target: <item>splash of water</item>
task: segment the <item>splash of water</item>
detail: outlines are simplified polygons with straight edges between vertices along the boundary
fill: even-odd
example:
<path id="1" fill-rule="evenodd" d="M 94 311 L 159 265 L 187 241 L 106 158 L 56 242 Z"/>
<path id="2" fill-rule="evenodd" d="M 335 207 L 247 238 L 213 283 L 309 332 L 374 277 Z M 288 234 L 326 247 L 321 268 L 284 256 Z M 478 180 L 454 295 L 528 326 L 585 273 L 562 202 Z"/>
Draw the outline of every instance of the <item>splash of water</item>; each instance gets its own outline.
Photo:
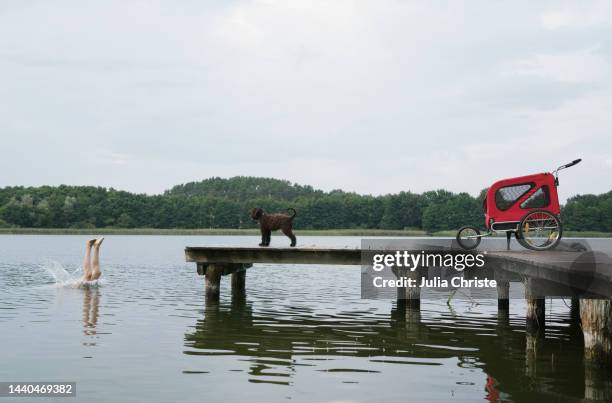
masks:
<path id="1" fill-rule="evenodd" d="M 83 272 L 81 267 L 72 272 L 68 271 L 61 263 L 54 261 L 47 261 L 42 267 L 45 271 L 53 277 L 54 283 L 52 286 L 58 288 L 98 288 L 103 283 L 100 279 L 91 281 L 83 280 Z"/>

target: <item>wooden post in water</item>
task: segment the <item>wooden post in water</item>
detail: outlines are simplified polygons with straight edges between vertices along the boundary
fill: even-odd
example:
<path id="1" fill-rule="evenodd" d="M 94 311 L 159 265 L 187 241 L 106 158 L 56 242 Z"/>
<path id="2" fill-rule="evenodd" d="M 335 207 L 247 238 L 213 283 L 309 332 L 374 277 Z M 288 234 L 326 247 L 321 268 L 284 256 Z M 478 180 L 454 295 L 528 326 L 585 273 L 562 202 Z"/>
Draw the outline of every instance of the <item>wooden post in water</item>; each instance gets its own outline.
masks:
<path id="1" fill-rule="evenodd" d="M 525 296 L 527 305 L 526 318 L 526 332 L 533 335 L 539 334 L 543 335 L 545 326 L 545 299 L 536 292 L 536 280 L 528 277 L 525 281 Z"/>
<path id="2" fill-rule="evenodd" d="M 498 311 L 504 311 L 506 314 L 509 310 L 509 294 L 510 282 L 507 280 L 499 280 L 496 287 L 497 291 L 498 305 Z"/>
<path id="3" fill-rule="evenodd" d="M 243 270 L 242 271 L 238 271 L 231 274 L 231 284 L 232 292 L 243 292 L 245 291 L 246 279 L 246 272 L 247 271 Z"/>
<path id="4" fill-rule="evenodd" d="M 205 297 L 207 302 L 218 302 L 220 293 L 220 285 L 221 277 L 223 273 L 223 268 L 221 264 L 214 263 L 216 264 L 209 264 L 206 269 L 205 278 Z"/>
<path id="5" fill-rule="evenodd" d="M 525 281 L 525 296 L 527 305 L 526 318 L 526 342 L 525 353 L 526 375 L 530 377 L 535 377 L 537 373 L 537 355 L 543 341 L 545 325 L 545 300 L 537 293 L 536 286 L 536 280 L 528 277 Z"/>
<path id="6" fill-rule="evenodd" d="M 245 299 L 246 295 L 246 270 L 240 270 L 242 271 L 232 272 L 231 276 L 232 301 L 236 301 Z"/>
<path id="7" fill-rule="evenodd" d="M 420 267 L 412 271 L 408 270 L 406 274 L 406 278 L 412 279 L 415 286 L 411 287 L 406 287 L 405 290 L 406 306 L 407 316 L 413 314 L 408 311 L 419 311 L 420 309 L 421 301 L 420 297 L 421 293 L 421 289 L 419 286 L 423 277 L 427 270 L 427 268 Z M 419 317 L 420 320 L 420 314 Z"/>
<path id="8" fill-rule="evenodd" d="M 422 276 L 422 272 L 419 268 L 413 271 L 404 267 L 400 268 L 397 267 L 393 268 L 393 272 L 398 279 L 407 278 L 416 283 L 416 287 L 396 287 L 398 308 L 400 305 L 406 313 L 406 318 L 412 317 L 414 312 L 420 310 L 420 295 L 421 289 L 417 286 L 420 284 Z M 419 318 L 420 320 L 420 313 Z"/>
<path id="9" fill-rule="evenodd" d="M 545 325 L 545 300 L 542 298 L 527 298 L 527 304 L 526 323 L 527 331 L 534 334 L 543 332 Z"/>
<path id="10" fill-rule="evenodd" d="M 544 298 L 527 298 L 527 324 L 527 331 L 531 333 L 539 333 L 543 331 L 545 325 L 544 321 L 545 315 L 545 303 Z"/>
<path id="11" fill-rule="evenodd" d="M 405 300 L 407 304 L 412 304 L 411 306 L 407 306 L 405 310 L 405 319 L 407 327 L 416 327 L 420 325 L 421 321 L 420 303 L 420 299 L 415 300 Z"/>
<path id="12" fill-rule="evenodd" d="M 580 302 L 580 316 L 584 339 L 585 356 L 585 360 L 588 364 L 612 366 L 612 300 L 608 299 L 582 299 Z"/>
<path id="13" fill-rule="evenodd" d="M 497 316 L 498 326 L 509 326 L 509 292 L 510 282 L 506 280 L 504 280 L 497 282 L 498 311 Z"/>
<path id="14" fill-rule="evenodd" d="M 404 321 L 407 328 L 420 325 L 420 288 L 402 287 L 397 287 L 397 306 L 398 310 L 403 316 L 402 320 Z M 393 271 L 398 279 L 405 278 L 414 279 L 419 285 L 421 277 L 418 270 L 412 271 L 404 267 L 400 268 L 395 267 Z"/>
<path id="15" fill-rule="evenodd" d="M 402 313 L 406 307 L 406 287 L 401 286 L 396 288 L 397 297 L 396 298 L 398 309 L 402 309 Z M 405 268 L 394 267 L 392 270 L 395 275 L 397 279 L 401 279 L 407 276 L 409 270 Z"/>
<path id="16" fill-rule="evenodd" d="M 496 270 L 492 273 L 497 284 L 496 289 L 497 293 L 498 305 L 498 310 L 497 317 L 499 326 L 505 326 L 509 325 L 509 310 L 510 306 L 509 302 L 510 282 L 509 275 L 502 270 Z"/>

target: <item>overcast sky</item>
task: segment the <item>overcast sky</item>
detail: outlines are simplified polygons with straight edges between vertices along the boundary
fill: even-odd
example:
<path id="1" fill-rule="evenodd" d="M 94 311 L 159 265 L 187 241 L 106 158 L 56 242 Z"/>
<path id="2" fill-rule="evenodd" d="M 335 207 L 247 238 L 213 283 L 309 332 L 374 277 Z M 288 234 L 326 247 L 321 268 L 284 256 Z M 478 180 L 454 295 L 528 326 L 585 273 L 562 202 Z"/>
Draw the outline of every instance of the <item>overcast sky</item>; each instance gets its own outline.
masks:
<path id="1" fill-rule="evenodd" d="M 498 179 L 548 170 L 581 156 L 584 162 L 561 175 L 561 198 L 580 193 L 599 193 L 612 190 L 612 2 L 495 2 L 317 1 L 58 1 L 3 0 L 0 4 L 0 185 L 76 184 L 106 186 L 138 192 L 159 193 L 173 185 L 215 176 L 253 175 L 281 178 L 327 190 L 338 188 L 363 193 L 381 194 L 406 190 L 418 192 L 439 188 L 476 193 Z"/>

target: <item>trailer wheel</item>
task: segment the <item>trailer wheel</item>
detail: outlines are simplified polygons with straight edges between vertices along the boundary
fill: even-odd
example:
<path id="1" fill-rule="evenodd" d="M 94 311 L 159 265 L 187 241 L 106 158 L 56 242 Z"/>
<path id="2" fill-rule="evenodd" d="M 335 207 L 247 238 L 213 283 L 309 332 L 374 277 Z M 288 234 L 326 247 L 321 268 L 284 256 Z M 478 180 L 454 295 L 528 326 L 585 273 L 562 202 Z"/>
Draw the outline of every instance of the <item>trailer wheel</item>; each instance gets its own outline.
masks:
<path id="1" fill-rule="evenodd" d="M 462 248 L 466 250 L 470 250 L 475 248 L 481 243 L 481 238 L 479 229 L 473 226 L 462 226 L 458 231 L 456 237 L 457 242 Z"/>
<path id="2" fill-rule="evenodd" d="M 525 215 L 520 222 L 516 238 L 520 244 L 526 248 L 537 251 L 553 249 L 558 245 L 562 237 L 562 226 L 558 217 L 554 214 L 546 210 L 534 210 Z"/>

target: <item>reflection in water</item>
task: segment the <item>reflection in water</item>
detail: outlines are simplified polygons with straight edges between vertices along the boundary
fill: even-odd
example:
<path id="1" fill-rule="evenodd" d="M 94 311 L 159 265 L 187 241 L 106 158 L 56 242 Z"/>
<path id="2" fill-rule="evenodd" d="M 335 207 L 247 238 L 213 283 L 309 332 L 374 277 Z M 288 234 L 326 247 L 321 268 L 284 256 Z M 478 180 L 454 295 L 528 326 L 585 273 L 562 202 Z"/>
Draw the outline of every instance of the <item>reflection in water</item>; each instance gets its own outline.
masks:
<path id="1" fill-rule="evenodd" d="M 96 336 L 96 328 L 98 319 L 99 303 L 99 289 L 97 288 L 85 288 L 83 291 L 84 295 L 83 300 L 83 333 L 87 336 Z M 96 346 L 94 341 L 82 343 L 85 345 Z"/>
<path id="2" fill-rule="evenodd" d="M 498 389 L 497 388 L 497 380 L 491 376 L 487 375 L 486 380 L 486 388 L 485 386 L 486 394 L 485 399 L 489 401 L 490 402 L 499 402 L 500 400 L 500 393 Z"/>
<path id="3" fill-rule="evenodd" d="M 76 289 L 60 285 L 41 263 L 50 258 L 71 275 L 82 258 L 81 246 L 87 237 L 57 236 L 1 236 L 0 245 L 0 345 L 3 349 L 0 379 L 73 380 L 79 382 L 79 393 L 92 403 L 113 400 L 159 402 L 177 401 L 198 402 L 204 396 L 211 401 L 330 401 L 478 401 L 593 401 L 610 399 L 611 373 L 583 364 L 583 340 L 575 309 L 571 320 L 568 307 L 558 300 L 546 301 L 546 329 L 536 346 L 530 372 L 526 370 L 525 300 L 512 300 L 510 311 L 498 316 L 496 300 L 477 299 L 478 306 L 453 297 L 451 312 L 444 299 L 423 301 L 421 312 L 409 311 L 399 303 L 359 299 L 360 274 L 351 267 L 257 265 L 248 271 L 248 294 L 230 299 L 230 283 L 226 277 L 220 305 L 204 308 L 202 278 L 195 276 L 192 264 L 183 263 L 185 244 L 252 245 L 253 237 L 120 237 L 106 252 L 105 276 L 107 285 L 99 289 Z M 306 241 L 310 244 L 346 245 L 348 240 L 329 237 Z"/>
<path id="4" fill-rule="evenodd" d="M 612 400 L 612 372 L 609 368 L 605 369 L 597 366 L 586 363 L 585 366 L 584 378 L 585 382 L 585 389 L 584 394 L 586 402 L 597 402 L 599 401 L 608 402 Z"/>
<path id="5" fill-rule="evenodd" d="M 582 346 L 582 335 L 569 314 L 562 325 L 550 330 L 546 337 L 542 334 L 526 335 L 524 320 L 509 321 L 507 312 L 501 312 L 500 318 L 467 316 L 457 317 L 452 313 L 433 319 L 428 311 L 419 312 L 408 308 L 400 301 L 392 308 L 390 316 L 374 315 L 367 312 L 341 312 L 328 315 L 308 316 L 297 311 L 290 315 L 260 309 L 254 312 L 253 307 L 243 298 L 237 298 L 230 304 L 211 304 L 205 307 L 204 318 L 197 320 L 194 331 L 185 335 L 186 354 L 203 356 L 232 355 L 249 362 L 249 381 L 290 385 L 292 376 L 302 366 L 318 366 L 320 361 L 333 361 L 335 357 L 366 357 L 369 362 L 415 366 L 441 365 L 440 359 L 457 358 L 459 368 L 480 369 L 487 375 L 482 381 L 482 397 L 492 401 L 546 399 L 560 399 L 565 396 L 581 399 L 587 396 L 602 396 L 609 392 L 610 384 L 599 377 L 587 379 L 587 392 L 583 375 Z M 357 368 L 327 368 L 328 372 L 369 371 L 369 366 Z"/>

